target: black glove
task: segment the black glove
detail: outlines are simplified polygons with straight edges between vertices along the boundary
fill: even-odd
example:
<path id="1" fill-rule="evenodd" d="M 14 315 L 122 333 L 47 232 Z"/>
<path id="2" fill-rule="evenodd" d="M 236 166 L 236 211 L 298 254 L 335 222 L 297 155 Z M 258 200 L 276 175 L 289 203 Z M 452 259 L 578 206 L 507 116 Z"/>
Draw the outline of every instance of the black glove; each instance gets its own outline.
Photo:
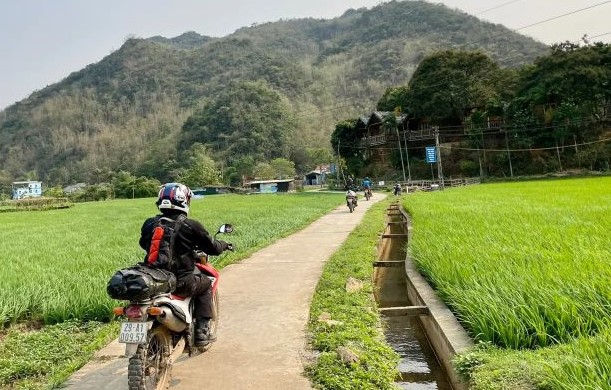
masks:
<path id="1" fill-rule="evenodd" d="M 219 240 L 219 241 L 223 247 L 223 251 L 228 250 L 233 251 L 233 244 L 225 242 L 226 241 Z"/>

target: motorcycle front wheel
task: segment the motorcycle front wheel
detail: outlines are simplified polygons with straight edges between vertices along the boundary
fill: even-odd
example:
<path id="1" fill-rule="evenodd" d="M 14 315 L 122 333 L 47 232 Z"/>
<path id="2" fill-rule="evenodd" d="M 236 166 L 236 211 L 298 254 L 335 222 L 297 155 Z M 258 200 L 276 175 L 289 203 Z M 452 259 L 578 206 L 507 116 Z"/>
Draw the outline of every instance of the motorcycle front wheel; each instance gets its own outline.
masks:
<path id="1" fill-rule="evenodd" d="M 171 376 L 171 366 L 168 362 L 171 351 L 171 338 L 168 330 L 161 325 L 150 330 L 147 343 L 139 345 L 136 354 L 129 359 L 128 372 L 128 386 L 129 390 L 163 390 L 168 389 Z"/>

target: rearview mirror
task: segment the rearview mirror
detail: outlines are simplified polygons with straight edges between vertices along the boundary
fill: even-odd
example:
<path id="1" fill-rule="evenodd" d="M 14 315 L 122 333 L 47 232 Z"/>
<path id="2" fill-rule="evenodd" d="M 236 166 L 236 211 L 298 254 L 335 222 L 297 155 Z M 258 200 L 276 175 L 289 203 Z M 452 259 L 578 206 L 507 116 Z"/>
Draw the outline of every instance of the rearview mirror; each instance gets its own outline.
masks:
<path id="1" fill-rule="evenodd" d="M 231 233 L 233 230 L 233 226 L 230 224 L 224 224 L 220 226 L 218 230 L 218 233 Z"/>

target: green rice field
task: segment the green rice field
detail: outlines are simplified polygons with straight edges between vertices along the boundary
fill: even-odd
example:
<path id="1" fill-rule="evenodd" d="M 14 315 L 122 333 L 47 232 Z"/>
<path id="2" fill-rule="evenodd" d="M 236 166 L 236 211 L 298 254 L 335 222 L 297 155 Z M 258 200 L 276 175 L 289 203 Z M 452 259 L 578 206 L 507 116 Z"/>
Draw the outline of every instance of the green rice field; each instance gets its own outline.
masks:
<path id="1" fill-rule="evenodd" d="M 2 259 L 0 293 L 0 322 L 5 325 L 18 322 L 31 321 L 49 324 L 62 322 L 69 319 L 107 321 L 111 319 L 111 309 L 117 303 L 106 296 L 106 282 L 117 269 L 134 264 L 143 258 L 144 252 L 138 245 L 141 225 L 147 217 L 157 213 L 153 199 L 135 199 L 76 204 L 73 208 L 59 210 L 0 213 L 0 223 L 3 233 L 0 249 Z M 234 244 L 237 250 L 217 258 L 219 267 L 238 260 L 280 238 L 297 230 L 343 203 L 343 194 L 302 193 L 298 194 L 232 195 L 218 195 L 193 200 L 190 217 L 200 220 L 212 234 L 221 223 L 234 223 L 235 232 L 222 238 Z"/>
<path id="2" fill-rule="evenodd" d="M 611 378 L 611 177 L 478 185 L 430 193 L 415 193 L 403 198 L 403 206 L 411 214 L 414 233 L 408 250 L 420 269 L 476 341 L 501 351 L 523 351 L 525 360 L 530 350 L 539 355 L 538 362 L 543 371 L 550 373 L 552 388 L 611 388 L 607 378 Z M 472 369 L 494 359 L 485 351 L 473 360 L 463 359 Z M 587 382 L 586 376 L 597 377 L 600 382 Z M 576 375 L 581 370 L 586 374 Z"/>

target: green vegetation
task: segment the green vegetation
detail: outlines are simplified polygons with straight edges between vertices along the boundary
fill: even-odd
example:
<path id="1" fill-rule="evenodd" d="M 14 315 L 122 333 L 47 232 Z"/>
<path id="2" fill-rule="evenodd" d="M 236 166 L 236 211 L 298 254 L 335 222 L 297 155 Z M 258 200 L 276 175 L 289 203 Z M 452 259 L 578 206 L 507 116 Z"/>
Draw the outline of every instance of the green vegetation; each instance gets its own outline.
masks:
<path id="1" fill-rule="evenodd" d="M 611 329 L 611 247 L 611 177 L 482 185 L 431 193 L 416 193 L 405 199 L 404 206 L 412 216 L 414 229 L 410 251 L 422 272 L 455 313 L 474 339 L 483 342 L 484 347 L 458 358 L 459 369 L 470 379 L 475 389 L 528 388 L 516 385 L 515 378 L 524 378 L 525 383 L 549 384 L 553 389 L 586 388 L 607 388 L 611 364 L 611 356 L 608 352 Z"/>
<path id="2" fill-rule="evenodd" d="M 106 283 L 115 270 L 141 260 L 143 252 L 138 243 L 141 225 L 145 218 L 155 213 L 154 198 L 78 204 L 69 209 L 48 211 L 41 213 L 0 213 L 0 223 L 5 229 L 4 238 L 0 244 L 0 251 L 3 255 L 2 282 L 0 289 L 0 322 L 5 324 L 23 320 L 41 321 L 50 324 L 72 319 L 106 321 L 110 319 L 113 302 L 106 295 Z M 214 231 L 221 223 L 228 222 L 236 225 L 236 231 L 231 237 L 238 250 L 220 257 L 219 264 L 224 265 L 243 257 L 279 238 L 286 235 L 307 224 L 344 201 L 342 194 L 302 193 L 256 196 L 213 196 L 193 200 L 191 216 L 202 221 L 210 231 Z"/>
<path id="3" fill-rule="evenodd" d="M 138 199 L 77 204 L 69 209 L 43 212 L 5 213 L 0 215 L 0 223 L 5 229 L 5 235 L 0 247 L 3 258 L 0 292 L 0 319 L 4 326 L 13 325 L 6 334 L 0 333 L 0 355 L 8 357 L 0 360 L 0 387 L 15 380 L 20 384 L 15 388 L 40 389 L 61 381 L 87 361 L 91 354 L 113 336 L 112 325 L 103 326 L 92 321 L 108 322 L 112 317 L 111 309 L 117 303 L 106 295 L 106 282 L 116 270 L 142 260 L 143 252 L 138 245 L 141 224 L 145 218 L 155 213 L 154 199 Z M 191 216 L 201 221 L 212 232 L 223 223 L 233 223 L 236 229 L 229 239 L 237 249 L 234 253 L 223 254 L 215 263 L 219 268 L 245 257 L 276 240 L 292 233 L 318 218 L 343 202 L 343 194 L 321 193 L 301 193 L 297 194 L 257 195 L 248 196 L 220 195 L 193 200 Z M 20 332 L 23 321 L 31 325 L 60 323 L 57 327 L 43 327 L 41 331 Z M 47 342 L 52 338 L 58 338 L 56 343 Z M 72 342 L 65 342 L 73 334 Z"/>
<path id="4" fill-rule="evenodd" d="M 26 389 L 31 390 L 56 388 L 74 372 L 88 361 L 94 353 L 116 337 L 118 330 L 117 324 L 107 325 L 97 322 L 82 323 L 72 320 L 35 330 L 25 331 L 18 328 L 9 330 L 2 338 L 0 345 L 0 389 Z"/>
<path id="5" fill-rule="evenodd" d="M 342 246 L 325 265 L 322 276 L 317 286 L 310 312 L 309 330 L 311 334 L 311 345 L 316 356 L 306 371 L 316 387 L 324 389 L 393 389 L 397 373 L 398 356 L 385 342 L 376 303 L 373 296 L 372 274 L 373 270 L 372 264 L 377 258 L 377 245 L 380 232 L 385 230 L 386 216 L 385 210 L 390 200 L 384 200 L 372 206 L 365 216 L 363 222 L 350 235 Z M 350 277 L 362 283 L 363 287 L 355 291 L 346 288 Z"/>
<path id="6" fill-rule="evenodd" d="M 99 173 L 126 171 L 137 177 L 148 177 L 164 182 L 177 177 L 177 171 L 207 168 L 210 164 L 194 164 L 188 152 L 194 142 L 204 143 L 218 173 L 228 168 L 243 169 L 242 157 L 255 159 L 250 166 L 276 158 L 284 158 L 293 161 L 298 174 L 313 168 L 317 163 L 303 151 L 309 148 L 329 148 L 329 136 L 338 120 L 364 115 L 388 87 L 406 84 L 424 55 L 472 42 L 495 60 L 503 59 L 505 65 L 514 66 L 531 62 L 548 50 L 544 45 L 500 26 L 491 24 L 441 5 L 422 1 L 391 1 L 369 9 L 350 10 L 340 17 L 330 20 L 304 19 L 286 20 L 243 28 L 224 38 L 203 37 L 191 32 L 172 38 L 128 39 L 121 47 L 98 62 L 71 74 L 59 83 L 43 88 L 0 113 L 0 188 L 31 173 L 50 187 L 75 183 L 101 184 Z M 221 177 L 227 185 L 235 172 L 227 172 Z"/>
<path id="7" fill-rule="evenodd" d="M 585 42 L 583 46 L 567 43 L 552 46 L 550 54 L 538 58 L 533 65 L 525 65 L 519 68 L 506 68 L 481 51 L 446 50 L 428 55 L 420 62 L 408 84 L 388 88 L 378 101 L 377 109 L 388 112 L 382 126 L 386 137 L 394 137 L 393 132 L 406 132 L 408 139 L 414 134 L 416 139 L 406 141 L 405 147 L 410 157 L 411 177 L 421 179 L 430 177 L 424 159 L 424 143 L 419 137 L 421 130 L 431 131 L 432 126 L 437 126 L 446 177 L 460 176 L 500 177 L 541 174 L 569 170 L 609 171 L 611 162 L 611 150 L 608 109 L 611 98 L 608 85 L 611 81 L 611 44 Z M 356 175 L 365 175 L 375 163 L 377 154 L 358 146 L 366 128 L 355 120 L 338 122 L 331 139 L 335 151 L 340 140 L 337 151 L 346 161 L 350 172 Z M 400 112 L 407 117 L 407 121 L 388 126 Z M 386 149 L 391 148 L 398 155 L 395 141 L 387 140 Z M 391 162 L 398 171 L 402 168 L 402 158 Z M 426 144 L 434 144 L 431 133 Z M 368 123 L 369 128 L 376 128 L 373 123 Z"/>
<path id="8" fill-rule="evenodd" d="M 35 198 L 26 198 L 18 200 L 12 200 L 0 201 L 0 212 L 25 211 L 39 211 L 68 208 L 72 206 L 72 204 L 68 199 L 64 198 L 37 197 Z"/>

